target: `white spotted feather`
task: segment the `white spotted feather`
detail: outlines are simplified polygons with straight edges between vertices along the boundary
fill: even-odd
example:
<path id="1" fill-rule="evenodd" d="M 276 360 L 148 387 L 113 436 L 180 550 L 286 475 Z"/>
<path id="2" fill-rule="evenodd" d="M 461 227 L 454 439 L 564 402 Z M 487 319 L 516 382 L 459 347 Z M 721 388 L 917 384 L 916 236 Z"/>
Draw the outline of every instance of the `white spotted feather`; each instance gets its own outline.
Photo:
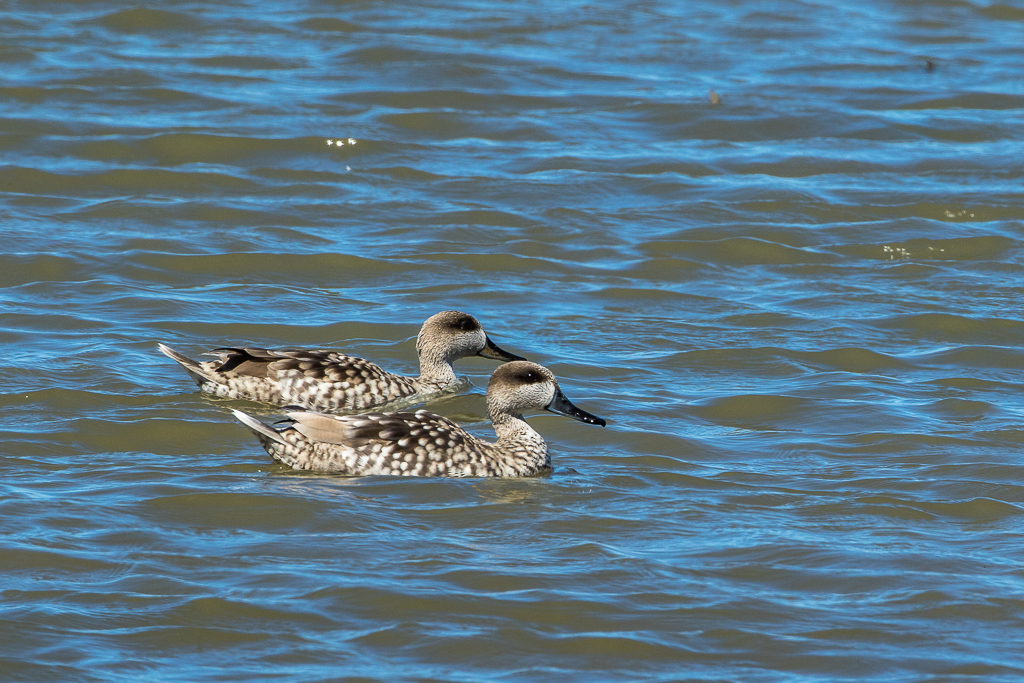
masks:
<path id="1" fill-rule="evenodd" d="M 474 355 L 502 361 L 521 360 L 519 356 L 505 352 L 492 342 L 474 317 L 457 311 L 444 311 L 433 316 L 424 323 L 416 340 L 421 370 L 419 377 L 408 377 L 388 372 L 368 360 L 331 350 L 293 349 L 276 350 L 247 347 L 218 348 L 212 351 L 219 359 L 215 361 L 197 362 L 163 344 L 159 344 L 159 350 L 182 365 L 203 392 L 226 398 L 249 400 L 283 406 L 295 406 L 322 412 L 365 410 L 395 402 L 412 403 L 455 388 L 459 381 L 452 364 L 455 360 Z"/>
<path id="2" fill-rule="evenodd" d="M 518 360 L 500 367 L 493 374 L 487 389 L 488 410 L 497 436 L 496 443 L 476 438 L 450 419 L 426 411 L 377 413 L 343 416 L 301 411 L 287 413 L 289 419 L 279 429 L 265 424 L 241 411 L 233 411 L 236 417 L 253 431 L 262 445 L 273 458 L 295 469 L 354 475 L 367 475 L 511 477 L 532 475 L 551 467 L 546 441 L 524 420 L 522 412 L 532 409 L 546 409 L 591 424 L 605 425 L 605 421 L 574 406 L 562 393 L 553 374 L 541 365 Z"/>

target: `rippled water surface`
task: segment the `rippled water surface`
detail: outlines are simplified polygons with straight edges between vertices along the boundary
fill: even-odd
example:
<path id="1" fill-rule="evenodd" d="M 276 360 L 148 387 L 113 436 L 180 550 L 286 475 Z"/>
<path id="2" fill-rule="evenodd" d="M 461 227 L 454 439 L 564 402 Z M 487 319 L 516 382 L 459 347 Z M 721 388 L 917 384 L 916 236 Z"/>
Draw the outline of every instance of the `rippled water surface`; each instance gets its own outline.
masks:
<path id="1" fill-rule="evenodd" d="M 0 679 L 7 681 L 1019 681 L 1024 674 L 1024 401 L 1022 394 L 1024 7 L 1016 2 L 495 2 L 393 3 L 365 1 L 122 4 L 10 1 L 0 11 L 0 141 L 3 445 L 0 455 Z M 544 413 L 530 419 L 551 445 L 555 472 L 526 480 L 422 480 L 301 475 L 274 464 L 228 410 L 242 407 L 272 418 L 274 409 L 204 397 L 156 345 L 160 340 L 193 355 L 224 344 L 342 348 L 405 374 L 417 372 L 414 338 L 424 318 L 449 307 L 474 313 L 500 346 L 549 366 L 577 405 L 610 420 L 605 430 Z M 474 388 L 428 407 L 490 437 L 482 391 L 494 363 L 469 358 L 457 366 Z"/>

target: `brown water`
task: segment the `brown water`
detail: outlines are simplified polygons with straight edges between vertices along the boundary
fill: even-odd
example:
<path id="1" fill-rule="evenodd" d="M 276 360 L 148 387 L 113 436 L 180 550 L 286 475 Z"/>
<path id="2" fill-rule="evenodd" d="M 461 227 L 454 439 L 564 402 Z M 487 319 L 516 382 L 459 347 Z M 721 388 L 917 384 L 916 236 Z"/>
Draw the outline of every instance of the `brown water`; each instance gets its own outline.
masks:
<path id="1" fill-rule="evenodd" d="M 1018 681 L 1024 674 L 1022 300 L 1024 8 L 978 2 L 454 3 L 313 2 L 283 5 L 252 0 L 227 7 L 213 3 L 10 2 L 0 10 L 0 140 L 3 448 L 0 452 L 0 678 L 4 681 Z M 337 347 L 408 374 L 417 370 L 413 338 L 425 317 L 449 307 L 473 313 L 502 347 L 550 366 L 577 405 L 610 420 L 604 430 L 545 413 L 530 419 L 552 448 L 555 473 L 528 480 L 419 480 L 299 475 L 273 464 L 228 409 L 275 410 L 205 398 L 155 346 L 160 340 L 193 355 L 220 344 Z M 494 363 L 474 358 L 457 366 L 476 388 L 428 406 L 489 437 L 482 392 Z"/>

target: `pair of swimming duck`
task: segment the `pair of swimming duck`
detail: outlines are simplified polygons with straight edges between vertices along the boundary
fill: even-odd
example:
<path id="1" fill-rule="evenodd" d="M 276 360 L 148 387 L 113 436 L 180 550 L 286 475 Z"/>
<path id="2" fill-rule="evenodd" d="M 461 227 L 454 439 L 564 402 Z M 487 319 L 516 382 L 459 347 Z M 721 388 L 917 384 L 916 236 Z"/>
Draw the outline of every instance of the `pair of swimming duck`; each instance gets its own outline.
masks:
<path id="1" fill-rule="evenodd" d="M 550 458 L 545 440 L 524 420 L 523 411 L 542 408 L 586 423 L 604 426 L 606 421 L 576 407 L 565 396 L 549 369 L 498 348 L 471 314 L 445 310 L 425 321 L 416 340 L 421 372 L 418 378 L 392 374 L 364 359 L 326 350 L 271 350 L 259 348 L 220 348 L 210 352 L 220 360 L 197 362 L 160 343 L 159 350 L 182 365 L 202 391 L 218 396 L 305 408 L 286 413 L 289 419 L 279 427 L 270 426 L 237 409 L 232 413 L 253 432 L 269 455 L 292 468 L 355 475 L 514 477 L 534 474 L 550 467 Z M 336 415 L 331 412 L 364 410 L 399 401 L 420 401 L 452 389 L 458 382 L 452 363 L 458 359 L 475 355 L 506 362 L 492 373 L 487 389 L 487 408 L 498 440 L 492 443 L 475 438 L 450 419 L 425 411 Z"/>

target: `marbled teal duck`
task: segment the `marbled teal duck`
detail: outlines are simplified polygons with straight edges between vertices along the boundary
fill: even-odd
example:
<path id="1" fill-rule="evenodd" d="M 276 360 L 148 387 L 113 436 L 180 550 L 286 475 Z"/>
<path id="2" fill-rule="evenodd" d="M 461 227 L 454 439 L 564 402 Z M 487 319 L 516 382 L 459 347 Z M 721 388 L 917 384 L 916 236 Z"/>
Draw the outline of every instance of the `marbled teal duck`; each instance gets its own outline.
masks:
<path id="1" fill-rule="evenodd" d="M 445 311 L 428 318 L 419 332 L 416 346 L 420 362 L 420 376 L 410 377 L 389 373 L 370 361 L 330 350 L 285 349 L 281 350 L 241 347 L 215 349 L 209 354 L 219 356 L 219 360 L 202 362 L 195 361 L 161 343 L 160 350 L 183 366 L 202 391 L 226 398 L 250 400 L 284 406 L 295 406 L 323 412 L 364 410 L 401 400 L 416 401 L 449 390 L 459 382 L 451 363 L 461 358 L 476 355 L 501 361 L 523 360 L 493 344 L 474 316 L 455 311 Z"/>
<path id="2" fill-rule="evenodd" d="M 494 443 L 475 438 L 453 421 L 426 411 L 377 413 L 344 416 L 307 412 L 289 412 L 282 426 L 272 427 L 237 409 L 233 414 L 252 430 L 261 444 L 273 458 L 293 468 L 350 475 L 386 475 L 468 477 L 515 477 L 532 475 L 551 467 L 546 441 L 524 419 L 523 412 L 532 409 L 545 409 L 586 423 L 605 426 L 605 420 L 577 408 L 563 394 L 554 375 L 545 367 L 526 361 L 516 361 L 496 368 L 487 386 L 487 407 L 498 440 Z"/>

